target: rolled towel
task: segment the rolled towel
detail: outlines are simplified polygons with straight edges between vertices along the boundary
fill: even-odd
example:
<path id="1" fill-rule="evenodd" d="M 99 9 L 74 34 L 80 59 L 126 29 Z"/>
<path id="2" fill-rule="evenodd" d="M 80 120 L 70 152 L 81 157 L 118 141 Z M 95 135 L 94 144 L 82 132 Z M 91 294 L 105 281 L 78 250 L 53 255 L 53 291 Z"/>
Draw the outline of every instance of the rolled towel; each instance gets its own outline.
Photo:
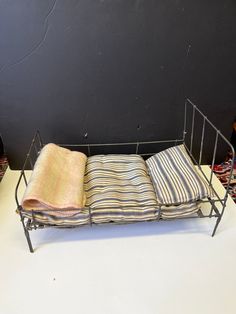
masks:
<path id="1" fill-rule="evenodd" d="M 26 210 L 40 210 L 51 209 L 53 210 L 57 209 L 65 210 L 64 212 L 50 211 L 50 214 L 55 214 L 55 216 L 67 216 L 75 214 L 75 211 L 69 209 L 80 209 L 84 207 L 86 200 L 86 196 L 84 190 L 84 175 L 87 156 L 81 152 L 71 151 L 51 143 L 44 146 L 35 164 L 33 171 L 22 200 L 22 207 Z"/>

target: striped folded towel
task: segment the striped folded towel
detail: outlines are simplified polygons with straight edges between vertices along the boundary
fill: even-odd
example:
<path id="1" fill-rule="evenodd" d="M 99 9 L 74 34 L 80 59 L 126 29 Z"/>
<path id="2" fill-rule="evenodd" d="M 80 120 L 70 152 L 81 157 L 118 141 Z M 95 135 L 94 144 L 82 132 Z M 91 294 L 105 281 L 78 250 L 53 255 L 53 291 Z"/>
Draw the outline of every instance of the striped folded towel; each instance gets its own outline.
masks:
<path id="1" fill-rule="evenodd" d="M 68 209 L 80 209 L 84 207 L 86 200 L 86 196 L 84 190 L 84 176 L 87 157 L 82 153 L 69 150 L 50 143 L 44 146 L 37 160 L 22 201 L 22 207 L 26 210 L 32 210 L 59 209 L 63 210 L 59 212 L 55 211 L 49 211 L 56 216 L 64 215 L 65 216 L 74 214 L 75 212 Z"/>
<path id="2" fill-rule="evenodd" d="M 166 205 L 175 205 L 192 202 L 203 199 L 207 197 L 213 197 L 214 194 L 212 190 L 197 171 L 186 150 L 184 145 L 178 145 L 167 149 L 153 156 L 146 160 L 147 167 L 154 186 L 158 203 Z"/>

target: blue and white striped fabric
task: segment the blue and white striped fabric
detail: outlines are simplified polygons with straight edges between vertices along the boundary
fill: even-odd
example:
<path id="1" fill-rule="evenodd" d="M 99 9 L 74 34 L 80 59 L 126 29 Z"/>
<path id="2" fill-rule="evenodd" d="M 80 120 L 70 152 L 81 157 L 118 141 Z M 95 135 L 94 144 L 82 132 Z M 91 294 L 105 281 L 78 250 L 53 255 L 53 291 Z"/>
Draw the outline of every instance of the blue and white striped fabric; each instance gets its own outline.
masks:
<path id="1" fill-rule="evenodd" d="M 156 194 L 158 203 L 167 205 L 188 203 L 204 199 L 204 198 L 213 196 L 213 192 L 196 170 L 183 144 L 165 150 L 153 156 L 146 160 L 146 163 L 149 170 L 150 177 L 151 177 Z"/>

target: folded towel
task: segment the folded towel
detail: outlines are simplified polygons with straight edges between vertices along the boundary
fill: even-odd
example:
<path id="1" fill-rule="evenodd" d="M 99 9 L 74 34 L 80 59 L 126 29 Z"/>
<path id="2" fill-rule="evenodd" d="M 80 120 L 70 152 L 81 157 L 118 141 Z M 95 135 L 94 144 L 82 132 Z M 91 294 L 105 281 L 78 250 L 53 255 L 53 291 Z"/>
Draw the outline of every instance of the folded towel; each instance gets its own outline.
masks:
<path id="1" fill-rule="evenodd" d="M 65 210 L 63 213 L 64 216 L 75 214 L 75 211 L 71 211 L 68 209 L 80 209 L 84 207 L 86 200 L 84 189 L 84 176 L 87 157 L 83 153 L 69 150 L 50 143 L 44 146 L 37 160 L 22 201 L 22 207 L 26 210 L 33 210 L 58 209 Z M 54 211 L 55 216 L 62 216 L 62 211 L 58 212 Z"/>

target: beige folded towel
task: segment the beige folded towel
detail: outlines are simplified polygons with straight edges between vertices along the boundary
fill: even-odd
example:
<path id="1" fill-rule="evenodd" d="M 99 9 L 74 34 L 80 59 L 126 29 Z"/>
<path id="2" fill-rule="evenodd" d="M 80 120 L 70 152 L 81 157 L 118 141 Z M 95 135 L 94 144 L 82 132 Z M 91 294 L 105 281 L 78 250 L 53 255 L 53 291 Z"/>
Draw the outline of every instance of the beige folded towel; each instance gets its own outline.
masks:
<path id="1" fill-rule="evenodd" d="M 82 153 L 69 150 L 50 143 L 44 146 L 37 160 L 22 201 L 22 207 L 26 210 L 60 209 L 65 210 L 63 213 L 54 211 L 55 216 L 61 216 L 62 214 L 65 216 L 71 215 L 75 213 L 75 211 L 70 211 L 67 209 L 79 209 L 84 207 L 86 200 L 84 189 L 84 176 L 87 157 Z M 53 214 L 51 210 L 49 214 Z"/>

